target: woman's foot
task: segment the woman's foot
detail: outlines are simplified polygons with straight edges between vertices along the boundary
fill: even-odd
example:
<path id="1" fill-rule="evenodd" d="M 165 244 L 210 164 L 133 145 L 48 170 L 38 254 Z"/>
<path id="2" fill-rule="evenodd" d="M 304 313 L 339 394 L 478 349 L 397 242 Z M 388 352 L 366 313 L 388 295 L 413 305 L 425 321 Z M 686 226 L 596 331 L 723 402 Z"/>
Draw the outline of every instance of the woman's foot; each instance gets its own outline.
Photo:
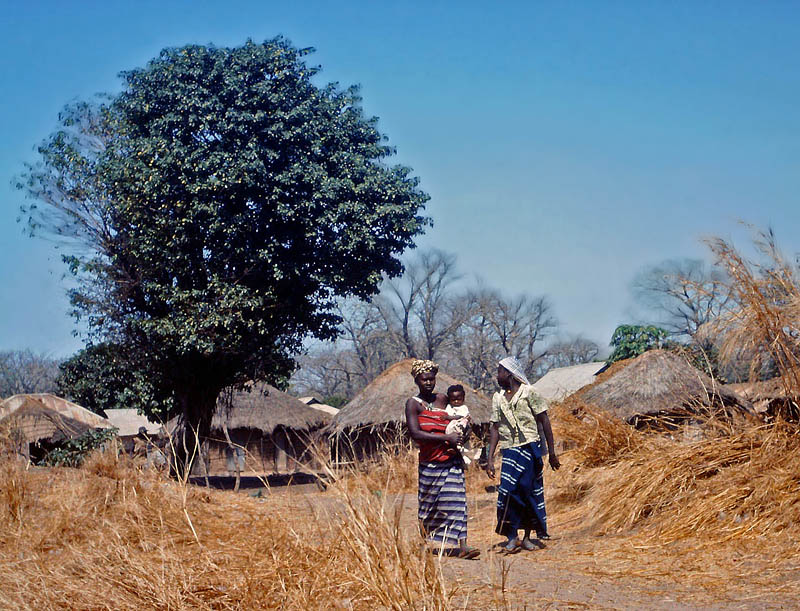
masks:
<path id="1" fill-rule="evenodd" d="M 519 538 L 514 538 L 509 540 L 500 548 L 499 553 L 504 554 L 515 554 L 521 550 Z"/>
<path id="2" fill-rule="evenodd" d="M 533 551 L 538 549 L 542 549 L 546 546 L 542 542 L 537 540 L 533 540 L 527 537 L 522 540 L 521 544 L 521 548 L 527 551 Z"/>
<path id="3" fill-rule="evenodd" d="M 477 548 L 465 546 L 460 547 L 457 554 L 457 558 L 468 559 L 475 559 L 480 555 L 480 551 Z"/>

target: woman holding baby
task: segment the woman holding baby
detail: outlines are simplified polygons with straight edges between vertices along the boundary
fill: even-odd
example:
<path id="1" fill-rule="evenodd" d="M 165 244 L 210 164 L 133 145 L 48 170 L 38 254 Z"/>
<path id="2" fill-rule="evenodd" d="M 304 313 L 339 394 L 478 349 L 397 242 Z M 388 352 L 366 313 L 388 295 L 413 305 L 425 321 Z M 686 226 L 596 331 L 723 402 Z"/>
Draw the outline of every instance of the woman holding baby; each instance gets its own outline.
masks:
<path id="1" fill-rule="evenodd" d="M 447 427 L 453 417 L 446 411 L 449 402 L 447 395 L 434 392 L 438 366 L 430 360 L 416 360 L 412 365 L 411 374 L 420 392 L 406 401 L 405 412 L 409 435 L 419 446 L 418 515 L 421 533 L 426 540 L 440 545 L 453 547 L 456 556 L 463 558 L 476 558 L 480 551 L 467 545 L 467 515 L 464 464 L 458 449 L 463 437 L 457 433 L 446 433 Z"/>

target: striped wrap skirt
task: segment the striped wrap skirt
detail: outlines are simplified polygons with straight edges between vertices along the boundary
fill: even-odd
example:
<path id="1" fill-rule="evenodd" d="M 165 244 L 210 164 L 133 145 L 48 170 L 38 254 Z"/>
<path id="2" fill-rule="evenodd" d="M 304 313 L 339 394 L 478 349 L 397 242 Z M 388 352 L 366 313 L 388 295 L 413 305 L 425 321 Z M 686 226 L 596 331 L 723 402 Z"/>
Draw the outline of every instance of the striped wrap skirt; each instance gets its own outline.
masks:
<path id="1" fill-rule="evenodd" d="M 460 539 L 465 539 L 467 535 L 467 517 L 466 494 L 463 464 L 459 457 L 444 463 L 419 463 L 418 516 L 422 535 L 429 541 L 450 545 L 458 545 Z"/>
<path id="2" fill-rule="evenodd" d="M 546 513 L 543 486 L 543 461 L 541 457 L 542 452 L 538 443 L 532 443 L 521 446 L 502 450 L 502 463 L 500 484 L 498 490 L 496 532 L 507 537 L 515 537 L 519 529 L 534 531 L 539 536 L 547 535 Z"/>

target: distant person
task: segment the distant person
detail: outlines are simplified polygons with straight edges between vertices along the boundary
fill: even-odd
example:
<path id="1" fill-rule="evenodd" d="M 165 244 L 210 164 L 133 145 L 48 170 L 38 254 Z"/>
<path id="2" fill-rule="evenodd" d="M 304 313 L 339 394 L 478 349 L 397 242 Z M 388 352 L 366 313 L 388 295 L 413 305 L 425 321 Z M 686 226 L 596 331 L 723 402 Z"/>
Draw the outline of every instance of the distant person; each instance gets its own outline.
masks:
<path id="1" fill-rule="evenodd" d="M 496 532 L 508 538 L 500 550 L 504 553 L 515 553 L 523 549 L 530 551 L 543 546 L 540 541 L 538 546 L 530 537 L 534 531 L 538 540 L 548 539 L 543 482 L 543 450 L 537 424 L 541 426 L 549 451 L 549 464 L 554 471 L 561 466 L 554 447 L 551 425 L 547 413 L 547 402 L 531 387 L 519 361 L 510 356 L 499 361 L 497 381 L 502 390 L 494 394 L 492 401 L 492 411 L 486 471 L 490 478 L 495 478 L 494 454 L 498 443 L 502 454 L 501 478 L 498 490 Z M 519 539 L 519 530 L 524 530 L 523 539 Z"/>
<path id="2" fill-rule="evenodd" d="M 134 454 L 146 457 L 146 466 L 149 468 L 154 468 L 159 471 L 165 471 L 168 462 L 164 451 L 160 448 L 158 443 L 147 433 L 146 426 L 139 427 L 137 436 L 134 447 Z"/>
<path id="3" fill-rule="evenodd" d="M 405 412 L 409 435 L 419 446 L 418 515 L 421 535 L 428 541 L 451 547 L 454 556 L 470 559 L 476 558 L 480 551 L 467 545 L 467 512 L 464 467 L 457 448 L 462 439 L 461 435 L 445 432 L 449 422 L 446 411 L 448 400 L 447 395 L 434 393 L 438 366 L 430 360 L 415 360 L 412 366 L 411 373 L 419 390 L 418 395 L 407 399 Z"/>
<path id="4" fill-rule="evenodd" d="M 447 434 L 457 433 L 461 436 L 462 442 L 458 444 L 457 448 L 466 467 L 471 463 L 471 459 L 469 455 L 470 448 L 468 445 L 468 441 L 471 431 L 472 422 L 469 409 L 465 404 L 465 390 L 461 384 L 451 385 L 447 390 L 448 404 L 445 410 L 447 416 L 450 421 L 447 426 L 445 432 Z"/>

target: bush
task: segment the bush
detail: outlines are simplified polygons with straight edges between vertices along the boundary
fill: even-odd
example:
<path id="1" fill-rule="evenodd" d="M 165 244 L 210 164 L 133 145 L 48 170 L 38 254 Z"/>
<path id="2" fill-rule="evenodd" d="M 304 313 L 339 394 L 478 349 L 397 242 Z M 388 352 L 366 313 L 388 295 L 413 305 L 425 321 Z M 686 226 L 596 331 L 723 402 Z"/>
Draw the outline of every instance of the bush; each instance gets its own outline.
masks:
<path id="1" fill-rule="evenodd" d="M 38 464 L 45 466 L 58 466 L 79 467 L 88 455 L 103 446 L 117 435 L 117 428 L 109 429 L 91 429 L 77 438 L 71 439 L 46 454 Z"/>

